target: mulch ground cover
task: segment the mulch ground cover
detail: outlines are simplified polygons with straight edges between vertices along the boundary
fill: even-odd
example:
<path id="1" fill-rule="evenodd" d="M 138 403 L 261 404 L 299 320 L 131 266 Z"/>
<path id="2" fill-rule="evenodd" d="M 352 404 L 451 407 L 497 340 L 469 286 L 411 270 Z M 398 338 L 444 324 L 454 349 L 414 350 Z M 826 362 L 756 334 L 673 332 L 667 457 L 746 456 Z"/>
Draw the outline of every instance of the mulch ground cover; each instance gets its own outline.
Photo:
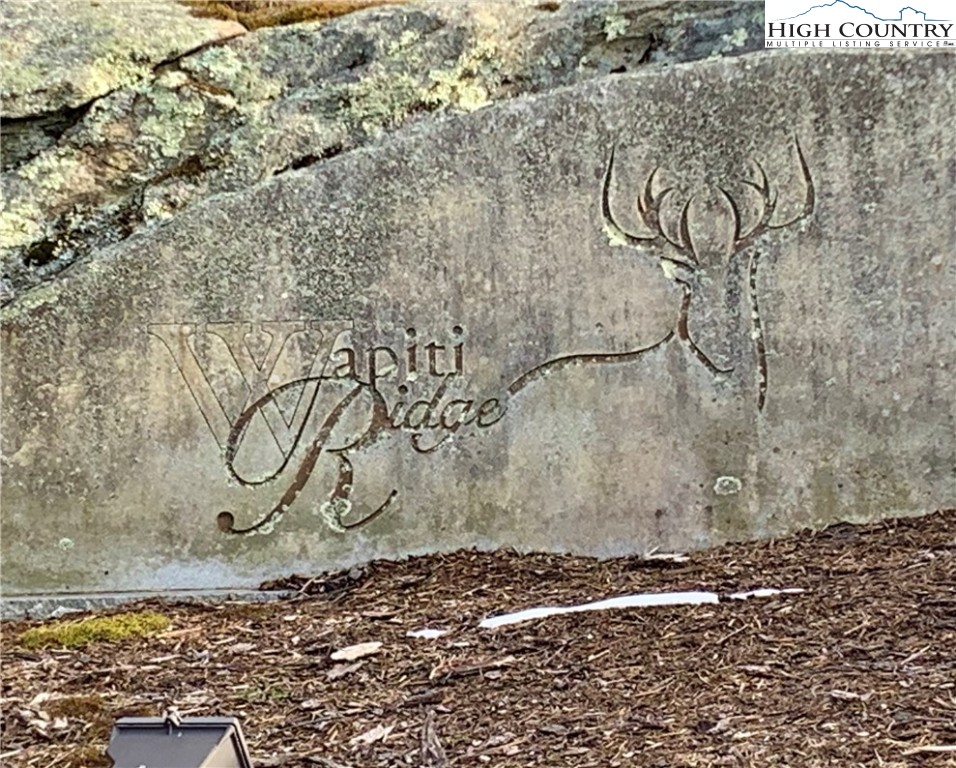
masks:
<path id="1" fill-rule="evenodd" d="M 816 766 L 936 766 L 956 764 L 956 510 L 916 519 L 893 520 L 861 527 L 842 525 L 774 541 L 729 545 L 674 561 L 630 557 L 603 561 L 562 555 L 463 552 L 376 563 L 341 574 L 292 578 L 268 586 L 292 589 L 298 596 L 277 603 L 209 605 L 150 602 L 141 606 L 170 617 L 170 628 L 150 637 L 29 651 L 16 647 L 19 634 L 40 621 L 3 623 L 1 763 L 5 766 L 103 766 L 112 721 L 129 713 L 155 716 L 174 705 L 182 716 L 222 714 L 239 716 L 256 766 L 359 768 L 370 766 Z M 611 610 L 552 617 L 490 630 L 476 625 L 490 615 L 542 605 L 566 605 L 635 592 L 705 590 L 724 594 L 768 586 L 806 591 L 700 605 Z M 382 643 L 375 653 L 337 661 L 332 654 L 360 643 Z M 448 630 L 438 638 L 406 636 L 423 628 Z"/>

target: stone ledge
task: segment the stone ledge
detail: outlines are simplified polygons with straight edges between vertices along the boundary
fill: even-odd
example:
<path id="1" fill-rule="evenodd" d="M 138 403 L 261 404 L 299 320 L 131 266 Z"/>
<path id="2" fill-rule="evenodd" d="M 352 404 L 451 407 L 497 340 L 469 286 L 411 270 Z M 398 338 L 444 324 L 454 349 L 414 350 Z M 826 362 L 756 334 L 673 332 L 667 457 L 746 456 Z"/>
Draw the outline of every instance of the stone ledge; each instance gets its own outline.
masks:
<path id="1" fill-rule="evenodd" d="M 294 596 L 294 592 L 282 590 L 267 591 L 234 589 L 213 589 L 205 590 L 113 592 L 58 595 L 48 594 L 28 595 L 0 598 L 0 620 L 56 618 L 72 614 L 113 608 L 145 600 L 160 600 L 174 602 L 214 603 L 237 602 L 257 603 L 278 600 Z"/>

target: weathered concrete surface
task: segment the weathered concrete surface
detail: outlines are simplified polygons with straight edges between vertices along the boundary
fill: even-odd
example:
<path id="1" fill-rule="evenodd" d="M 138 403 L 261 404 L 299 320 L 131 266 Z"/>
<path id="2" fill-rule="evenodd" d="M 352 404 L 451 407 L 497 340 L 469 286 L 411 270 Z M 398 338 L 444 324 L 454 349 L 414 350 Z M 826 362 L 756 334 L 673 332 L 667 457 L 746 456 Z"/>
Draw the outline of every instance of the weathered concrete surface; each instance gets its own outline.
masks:
<path id="1" fill-rule="evenodd" d="M 41 112 L 3 123 L 3 209 L 0 215 L 0 245 L 3 249 L 0 304 L 111 244 L 172 217 L 212 195 L 247 188 L 266 179 L 375 142 L 401 126 L 473 110 L 515 96 L 665 63 L 748 52 L 762 45 L 763 2 L 594 1 L 582 3 L 498 2 L 494 0 L 419 2 L 364 11 L 330 22 L 264 29 L 189 53 L 173 46 L 169 60 L 156 60 L 162 35 L 147 44 L 123 25 L 147 30 L 158 12 L 181 18 L 185 9 L 171 1 L 137 4 L 135 14 L 118 14 L 112 2 L 93 9 L 85 1 L 66 6 L 59 24 L 34 24 L 26 40 L 49 34 L 21 52 L 43 77 L 82 91 L 75 98 L 35 103 L 36 88 L 26 76 L 5 78 L 4 116 L 19 115 L 31 104 Z M 117 79 L 127 68 L 116 66 L 112 45 L 137 53 L 134 80 Z M 64 28 L 89 49 L 73 63 L 64 54 Z M 86 17 L 116 26 L 104 40 L 86 27 Z M 90 89 L 90 71 L 111 73 L 98 92 Z M 23 64 L 14 54 L 7 54 L 12 66 Z M 187 18 L 191 26 L 211 23 Z M 54 7 L 30 2 L 30 8 Z"/>
<path id="2" fill-rule="evenodd" d="M 476 545 L 613 553 L 703 546 L 730 538 L 764 536 L 810 524 L 923 512 L 954 503 L 953 327 L 954 59 L 944 54 L 812 52 L 718 60 L 590 83 L 476 112 L 205 202 L 26 293 L 3 310 L 3 574 L 5 592 L 239 587 L 279 573 L 335 567 L 376 557 Z"/>

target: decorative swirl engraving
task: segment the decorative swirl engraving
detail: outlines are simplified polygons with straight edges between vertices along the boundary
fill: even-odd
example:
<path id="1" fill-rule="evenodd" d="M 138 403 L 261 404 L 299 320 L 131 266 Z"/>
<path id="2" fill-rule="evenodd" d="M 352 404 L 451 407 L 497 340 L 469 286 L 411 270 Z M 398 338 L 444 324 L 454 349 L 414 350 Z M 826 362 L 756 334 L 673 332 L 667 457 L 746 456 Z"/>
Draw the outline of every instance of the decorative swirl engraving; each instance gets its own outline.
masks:
<path id="1" fill-rule="evenodd" d="M 510 400 L 541 378 L 572 366 L 628 364 L 666 343 L 673 335 L 671 331 L 654 344 L 621 353 L 603 352 L 566 355 L 545 362 L 519 375 L 500 396 L 481 399 L 448 396 L 449 387 L 464 380 L 463 342 L 450 347 L 455 366 L 447 373 L 438 362 L 437 352 L 446 348 L 434 342 L 427 345 L 429 363 L 427 375 L 417 370 L 417 349 L 408 346 L 403 372 L 410 382 L 424 375 L 438 384 L 412 403 L 387 400 L 381 385 L 398 372 L 399 356 L 390 346 L 376 346 L 367 350 L 366 378 L 359 377 L 356 360 L 361 356 L 347 346 L 332 351 L 333 344 L 326 339 L 324 363 L 311 358 L 290 367 L 300 369 L 321 365 L 322 374 L 294 378 L 265 391 L 248 383 L 249 399 L 233 420 L 227 435 L 217 436 L 213 426 L 226 418 L 225 397 L 216 395 L 209 374 L 196 353 L 196 342 L 188 343 L 198 330 L 195 325 L 159 325 L 149 328 L 170 350 L 212 433 L 220 440 L 225 468 L 230 478 L 241 487 L 256 488 L 289 476 L 285 489 L 274 506 L 247 525 L 237 525 L 234 513 L 225 510 L 216 517 L 220 531 L 236 534 L 271 533 L 297 500 L 311 478 L 323 452 L 334 457 L 338 463 L 337 481 L 326 500 L 314 511 L 332 531 L 343 533 L 373 521 L 388 509 L 399 493 L 394 488 L 380 505 L 356 519 L 346 520 L 357 511 L 353 504 L 354 472 L 350 456 L 389 434 L 407 433 L 411 447 L 418 453 L 432 453 L 463 428 L 486 430 L 504 419 Z M 276 466 L 264 474 L 255 477 L 238 469 L 237 458 L 255 420 L 283 411 L 278 405 L 285 400 L 293 400 L 296 408 L 288 423 L 297 425 Z M 324 412 L 316 412 L 322 393 L 345 387 L 348 391 Z M 271 377 L 279 357 L 270 360 L 270 369 L 247 369 L 248 376 Z M 358 425 L 345 441 L 334 437 L 346 421 Z M 224 329 L 233 343 L 244 343 L 242 334 L 234 329 Z M 288 339 L 278 338 L 269 343 L 292 348 Z M 214 324 L 216 336 L 222 336 L 225 324 Z M 289 333 L 301 333 L 301 326 L 288 324 Z M 337 322 L 330 329 L 350 327 L 351 323 Z M 403 383 L 396 388 L 400 396 L 409 391 Z M 318 425 L 310 437 L 306 432 L 309 423 Z M 241 357 L 227 345 L 230 360 Z M 405 333 L 410 340 L 415 338 L 414 328 Z M 463 329 L 456 325 L 454 332 L 461 336 Z M 234 324 L 247 330 L 249 324 Z"/>
<path id="2" fill-rule="evenodd" d="M 457 373 L 446 374 L 430 399 L 416 402 L 426 406 L 418 418 L 410 419 L 411 407 L 403 420 L 396 419 L 397 407 L 391 411 L 380 389 L 368 381 L 349 381 L 355 386 L 327 414 L 308 446 L 288 486 L 277 503 L 256 521 L 244 527 L 236 527 L 234 514 L 225 510 L 216 518 L 220 529 L 230 534 L 270 533 L 296 500 L 310 478 L 322 452 L 336 456 L 340 464 L 336 486 L 317 512 L 332 530 L 342 533 L 372 521 L 384 512 L 399 493 L 394 489 L 380 506 L 355 522 L 345 523 L 342 518 L 352 510 L 353 469 L 347 454 L 367 446 L 391 432 L 410 432 L 410 445 L 420 453 L 431 453 L 465 425 L 487 430 L 506 416 L 508 400 L 540 377 L 568 366 L 583 365 L 601 365 L 632 362 L 667 342 L 674 333 L 669 333 L 653 345 L 626 352 L 571 355 L 548 361 L 523 374 L 510 384 L 501 398 L 487 398 L 476 409 L 472 400 L 452 399 L 442 403 L 447 386 Z M 321 384 L 339 380 L 332 376 L 305 378 L 291 381 L 260 397 L 245 409 L 233 426 L 225 450 L 225 464 L 230 476 L 243 486 L 254 486 L 275 481 L 289 464 L 286 458 L 275 472 L 264 478 L 252 479 L 242 476 L 235 467 L 235 458 L 249 424 L 255 416 L 289 390 L 314 385 L 316 394 Z M 328 445 L 332 434 L 348 413 L 357 408 L 363 427 L 355 438 L 343 445 Z M 438 433 L 432 445 L 426 447 L 423 442 L 426 432 Z M 361 403 L 361 395 L 367 395 L 365 404 Z"/>

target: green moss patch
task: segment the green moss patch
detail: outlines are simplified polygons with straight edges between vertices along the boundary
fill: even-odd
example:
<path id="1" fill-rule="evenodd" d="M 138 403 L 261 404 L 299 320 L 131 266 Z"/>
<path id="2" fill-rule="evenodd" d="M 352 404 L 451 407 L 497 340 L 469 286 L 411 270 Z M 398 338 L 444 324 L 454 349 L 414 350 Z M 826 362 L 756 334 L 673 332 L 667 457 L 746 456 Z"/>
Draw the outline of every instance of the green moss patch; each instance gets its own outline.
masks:
<path id="1" fill-rule="evenodd" d="M 141 637 L 155 634 L 167 630 L 170 624 L 169 619 L 161 614 L 149 611 L 120 613 L 109 616 L 87 618 L 79 621 L 59 622 L 30 629 L 20 635 L 19 641 L 24 648 L 32 649 L 50 646 L 76 647 L 99 641 L 120 641 L 130 637 Z"/>

